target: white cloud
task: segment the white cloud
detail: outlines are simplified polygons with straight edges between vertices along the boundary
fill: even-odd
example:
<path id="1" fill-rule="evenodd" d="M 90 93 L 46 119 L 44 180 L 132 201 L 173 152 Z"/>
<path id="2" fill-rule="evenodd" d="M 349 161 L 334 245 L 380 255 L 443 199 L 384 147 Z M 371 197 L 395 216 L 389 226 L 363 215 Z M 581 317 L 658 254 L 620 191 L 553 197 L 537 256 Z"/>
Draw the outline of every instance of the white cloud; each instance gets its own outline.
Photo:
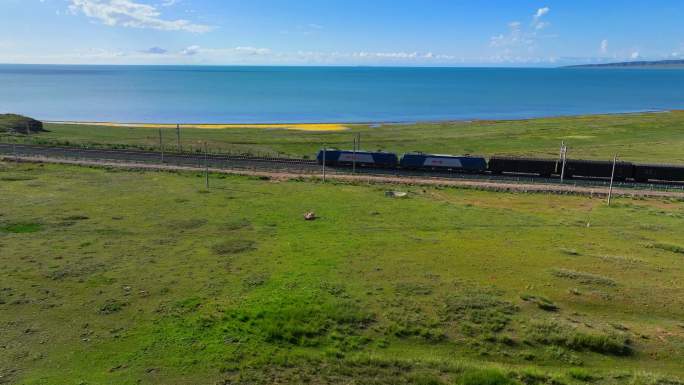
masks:
<path id="1" fill-rule="evenodd" d="M 167 54 L 168 50 L 158 47 L 151 47 L 151 48 L 141 51 L 143 53 L 159 55 Z"/>
<path id="2" fill-rule="evenodd" d="M 193 45 L 183 49 L 180 53 L 181 55 L 186 56 L 193 56 L 198 54 L 203 49 L 199 46 L 197 45 Z"/>
<path id="3" fill-rule="evenodd" d="M 608 52 L 609 42 L 607 39 L 605 39 L 601 41 L 600 47 L 600 51 L 602 54 L 606 54 Z"/>
<path id="4" fill-rule="evenodd" d="M 132 0 L 70 0 L 71 3 L 69 9 L 73 14 L 82 13 L 90 18 L 98 20 L 104 24 L 110 26 L 119 26 L 135 28 L 142 28 L 173 31 L 183 31 L 197 33 L 204 33 L 213 29 L 209 26 L 200 24 L 196 24 L 184 19 L 171 20 L 163 19 L 161 14 L 155 6 L 139 3 Z M 170 3 L 168 0 L 165 4 Z"/>
<path id="5" fill-rule="evenodd" d="M 537 20 L 539 19 L 550 12 L 550 8 L 548 7 L 544 7 L 538 9 L 534 16 L 534 19 Z"/>
<path id="6" fill-rule="evenodd" d="M 509 31 L 507 34 L 500 34 L 490 38 L 490 46 L 495 47 L 505 47 L 528 46 L 534 44 L 533 34 L 524 33 L 522 29 L 522 23 L 516 21 L 508 23 Z"/>
<path id="7" fill-rule="evenodd" d="M 267 55 L 271 53 L 271 50 L 267 48 L 259 48 L 247 46 L 240 46 L 235 48 L 236 52 L 245 54 L 250 55 Z"/>
<path id="8" fill-rule="evenodd" d="M 548 35 L 544 36 L 540 35 L 540 31 L 552 25 L 542 19 L 552 10 L 548 7 L 538 8 L 532 16 L 531 24 L 525 25 L 519 21 L 513 21 L 508 24 L 509 31 L 505 34 L 494 35 L 490 39 L 490 47 L 502 49 L 499 55 L 508 56 L 512 55 L 515 50 L 526 50 L 528 53 L 534 51 L 538 39 L 544 37 L 554 37 Z"/>
<path id="9" fill-rule="evenodd" d="M 539 8 L 535 14 L 534 13 L 533 20 L 532 24 L 535 30 L 540 30 L 550 26 L 550 23 L 541 20 L 546 15 L 551 11 L 549 7 L 542 7 L 544 8 Z"/>
<path id="10" fill-rule="evenodd" d="M 322 24 L 310 23 L 308 24 L 295 26 L 293 29 L 285 29 L 278 32 L 281 34 L 293 34 L 310 35 L 315 34 L 319 32 L 325 28 Z"/>
<path id="11" fill-rule="evenodd" d="M 631 53 L 630 58 L 634 60 L 637 59 L 641 58 L 639 57 L 641 56 L 639 51 L 635 51 Z"/>

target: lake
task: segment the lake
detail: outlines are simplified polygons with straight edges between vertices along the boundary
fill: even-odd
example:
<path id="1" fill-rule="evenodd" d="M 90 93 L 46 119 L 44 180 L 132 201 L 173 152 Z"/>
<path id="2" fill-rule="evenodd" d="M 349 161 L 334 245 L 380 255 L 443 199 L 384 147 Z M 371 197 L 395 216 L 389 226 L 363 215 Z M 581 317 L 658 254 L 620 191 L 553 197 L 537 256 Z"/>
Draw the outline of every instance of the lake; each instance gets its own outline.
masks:
<path id="1" fill-rule="evenodd" d="M 127 66 L 0 65 L 0 112 L 14 112 L 45 120 L 61 120 L 172 123 L 389 122 L 483 119 L 517 119 L 547 116 L 648 111 L 684 108 L 684 70 L 646 69 L 394 68 L 352 67 Z"/>

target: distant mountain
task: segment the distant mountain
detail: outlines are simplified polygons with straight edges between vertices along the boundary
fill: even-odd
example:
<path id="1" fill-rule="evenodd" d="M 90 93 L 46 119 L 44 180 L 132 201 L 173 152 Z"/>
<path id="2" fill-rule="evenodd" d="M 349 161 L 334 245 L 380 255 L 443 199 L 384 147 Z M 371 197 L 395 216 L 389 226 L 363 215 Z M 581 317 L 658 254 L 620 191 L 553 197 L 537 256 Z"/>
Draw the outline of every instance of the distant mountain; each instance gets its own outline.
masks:
<path id="1" fill-rule="evenodd" d="M 565 68 L 680 68 L 684 69 L 684 60 L 662 60 L 660 61 L 636 61 L 624 62 L 610 63 L 596 64 L 576 65 L 564 67 Z"/>

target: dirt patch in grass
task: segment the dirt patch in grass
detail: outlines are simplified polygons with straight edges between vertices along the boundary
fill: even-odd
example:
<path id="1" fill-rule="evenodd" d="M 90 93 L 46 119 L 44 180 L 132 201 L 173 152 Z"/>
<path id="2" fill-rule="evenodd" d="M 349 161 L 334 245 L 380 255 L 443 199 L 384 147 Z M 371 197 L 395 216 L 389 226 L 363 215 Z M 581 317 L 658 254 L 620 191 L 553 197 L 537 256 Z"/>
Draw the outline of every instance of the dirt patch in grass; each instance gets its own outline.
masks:
<path id="1" fill-rule="evenodd" d="M 564 269 L 553 269 L 551 272 L 555 277 L 573 280 L 577 281 L 582 284 L 607 286 L 612 287 L 618 285 L 615 281 L 607 277 L 602 276 L 588 273 L 580 272 L 572 270 Z"/>
<path id="2" fill-rule="evenodd" d="M 189 219 L 185 220 L 178 220 L 167 222 L 167 226 L 169 229 L 182 231 L 183 230 L 191 230 L 199 228 L 205 225 L 208 221 L 205 219 Z"/>
<path id="3" fill-rule="evenodd" d="M 546 311 L 555 312 L 559 310 L 559 307 L 551 301 L 543 297 L 530 295 L 528 294 L 521 295 L 521 299 L 526 302 L 532 303 L 542 310 Z"/>
<path id="4" fill-rule="evenodd" d="M 115 299 L 109 299 L 98 308 L 98 313 L 102 315 L 108 315 L 112 314 L 117 313 L 124 309 L 129 304 L 126 302 Z"/>
<path id="5" fill-rule="evenodd" d="M 70 278 L 75 278 L 84 279 L 98 272 L 106 269 L 108 266 L 102 263 L 91 264 L 80 262 L 66 265 L 51 271 L 46 274 L 46 277 L 52 280 L 58 281 Z"/>
<path id="6" fill-rule="evenodd" d="M 212 251 L 216 254 L 221 256 L 225 256 L 239 254 L 254 250 L 256 249 L 256 242 L 251 240 L 237 239 L 232 239 L 223 241 L 212 246 Z"/>
<path id="7" fill-rule="evenodd" d="M 433 290 L 431 286 L 425 284 L 419 283 L 406 282 L 402 282 L 395 285 L 395 289 L 398 294 L 409 296 L 423 296 L 432 294 Z"/>
<path id="8" fill-rule="evenodd" d="M 222 229 L 226 231 L 234 231 L 242 229 L 251 227 L 251 223 L 246 219 L 236 219 L 238 220 L 231 221 L 226 223 L 221 226 Z"/>
<path id="9" fill-rule="evenodd" d="M 90 218 L 87 216 L 78 214 L 76 215 L 72 215 L 62 218 L 65 221 L 80 221 L 87 220 Z"/>
<path id="10" fill-rule="evenodd" d="M 34 180 L 38 178 L 26 175 L 2 175 L 4 176 L 0 176 L 0 181 L 13 182 Z"/>

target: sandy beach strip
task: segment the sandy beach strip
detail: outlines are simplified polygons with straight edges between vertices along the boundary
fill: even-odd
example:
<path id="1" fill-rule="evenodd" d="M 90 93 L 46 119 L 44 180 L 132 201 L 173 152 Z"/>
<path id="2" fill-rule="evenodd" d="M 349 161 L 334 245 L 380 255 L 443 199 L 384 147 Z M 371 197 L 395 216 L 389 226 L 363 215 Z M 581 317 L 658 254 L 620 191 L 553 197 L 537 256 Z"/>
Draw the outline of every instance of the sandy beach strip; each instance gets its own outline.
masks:
<path id="1" fill-rule="evenodd" d="M 350 129 L 346 125 L 335 123 L 304 123 L 282 124 L 246 124 L 232 123 L 230 124 L 180 124 L 180 128 L 191 129 L 232 129 L 239 128 L 262 129 L 280 129 L 302 131 L 321 132 L 344 131 Z M 99 122 L 60 121 L 50 121 L 49 124 L 64 124 L 75 125 L 94 126 L 115 127 L 164 129 L 177 128 L 176 124 L 135 123 Z"/>

